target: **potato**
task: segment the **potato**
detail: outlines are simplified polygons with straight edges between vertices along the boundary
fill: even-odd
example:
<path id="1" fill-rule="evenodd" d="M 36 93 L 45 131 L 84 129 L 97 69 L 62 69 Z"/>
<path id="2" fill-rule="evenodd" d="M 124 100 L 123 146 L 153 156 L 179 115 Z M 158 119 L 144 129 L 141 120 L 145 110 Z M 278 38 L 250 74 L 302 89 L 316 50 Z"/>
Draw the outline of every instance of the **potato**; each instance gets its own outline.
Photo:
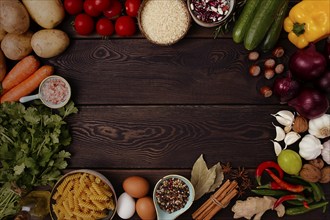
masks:
<path id="1" fill-rule="evenodd" d="M 4 31 L 0 25 L 0 43 L 5 36 L 7 34 L 5 30 Z"/>
<path id="2" fill-rule="evenodd" d="M 22 1 L 29 13 L 32 19 L 38 24 L 42 27 L 45 28 L 50 29 L 55 27 L 59 24 L 61 23 L 65 16 L 65 12 L 61 0 L 22 0 Z"/>
<path id="3" fill-rule="evenodd" d="M 26 9 L 22 3 L 20 1 L 16 0 L 1 0 L 0 3 L 0 25 L 2 29 L 9 33 L 21 34 L 26 32 L 29 28 L 30 24 L 30 20 L 29 15 Z"/>
<path id="4" fill-rule="evenodd" d="M 0 82 L 3 80 L 6 74 L 6 62 L 5 57 L 1 49 L 0 51 Z"/>
<path id="5" fill-rule="evenodd" d="M 12 60 L 19 60 L 25 57 L 31 53 L 32 52 L 31 41 L 31 40 L 33 33 L 29 31 L 23 34 L 16 34 L 8 33 L 4 38 L 1 43 L 1 48 L 4 53 L 6 57 Z"/>
<path id="6" fill-rule="evenodd" d="M 33 50 L 39 57 L 46 58 L 50 58 L 58 55 L 64 51 L 69 45 L 70 40 L 69 39 L 68 35 L 64 32 L 60 30 L 56 29 L 44 29 L 37 32 L 32 36 L 31 43 Z"/>

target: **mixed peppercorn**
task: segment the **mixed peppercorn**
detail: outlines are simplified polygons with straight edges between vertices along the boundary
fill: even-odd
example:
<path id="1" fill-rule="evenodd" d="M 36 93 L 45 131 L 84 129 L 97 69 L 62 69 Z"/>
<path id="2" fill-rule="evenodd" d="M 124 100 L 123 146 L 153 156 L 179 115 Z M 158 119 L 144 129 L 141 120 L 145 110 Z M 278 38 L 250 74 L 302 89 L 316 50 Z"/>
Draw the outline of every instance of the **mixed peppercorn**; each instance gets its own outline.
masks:
<path id="1" fill-rule="evenodd" d="M 163 180 L 156 190 L 156 192 L 155 196 L 158 204 L 161 209 L 169 213 L 172 213 L 183 208 L 186 204 L 188 200 L 190 194 L 189 189 L 186 183 L 183 181 L 177 178 L 169 178 L 164 180 Z"/>

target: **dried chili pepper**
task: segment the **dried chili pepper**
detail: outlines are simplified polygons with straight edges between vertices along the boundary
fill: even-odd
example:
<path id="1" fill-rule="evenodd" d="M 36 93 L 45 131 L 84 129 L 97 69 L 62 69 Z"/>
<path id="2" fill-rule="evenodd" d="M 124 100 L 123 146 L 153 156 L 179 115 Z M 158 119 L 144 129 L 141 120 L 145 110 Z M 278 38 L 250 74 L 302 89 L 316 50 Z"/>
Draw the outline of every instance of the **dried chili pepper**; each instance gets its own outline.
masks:
<path id="1" fill-rule="evenodd" d="M 260 164 L 259 165 L 256 170 L 256 178 L 258 185 L 261 185 L 261 176 L 264 170 L 268 168 L 272 168 L 276 169 L 279 175 L 280 179 L 283 179 L 284 173 L 283 171 L 277 163 L 273 161 L 265 161 Z"/>
<path id="2" fill-rule="evenodd" d="M 275 181 L 271 181 L 273 182 L 269 182 L 268 184 L 261 185 L 256 187 L 259 189 L 273 189 L 275 190 L 282 189 Z"/>
<path id="3" fill-rule="evenodd" d="M 304 191 L 304 190 L 309 187 L 306 187 L 302 185 L 294 185 L 287 182 L 286 182 L 275 175 L 272 171 L 267 168 L 265 169 L 267 172 L 278 185 L 283 189 L 293 192 L 300 192 Z"/>
<path id="4" fill-rule="evenodd" d="M 295 200 L 301 201 L 303 205 L 305 208 L 309 208 L 307 201 L 307 200 L 304 196 L 297 194 L 291 194 L 289 195 L 285 195 L 276 200 L 276 202 L 274 204 L 273 209 L 274 209 L 284 202 L 284 201 Z"/>

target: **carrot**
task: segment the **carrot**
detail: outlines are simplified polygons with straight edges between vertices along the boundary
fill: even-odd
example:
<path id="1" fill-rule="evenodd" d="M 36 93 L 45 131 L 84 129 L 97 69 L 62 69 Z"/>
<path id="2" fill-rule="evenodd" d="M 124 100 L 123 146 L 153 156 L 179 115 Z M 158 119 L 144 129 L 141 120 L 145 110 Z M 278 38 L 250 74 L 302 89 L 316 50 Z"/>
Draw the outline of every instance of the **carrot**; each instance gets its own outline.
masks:
<path id="1" fill-rule="evenodd" d="M 6 102 L 10 102 L 19 101 L 20 98 L 24 96 L 28 95 L 32 92 L 37 89 L 41 82 L 47 77 L 53 74 L 54 70 L 53 66 L 45 65 L 41 67 L 34 73 L 22 82 L 10 90 L 1 97 L 1 103 Z"/>
<path id="2" fill-rule="evenodd" d="M 6 93 L 8 91 L 26 79 L 31 75 L 39 68 L 40 64 L 40 63 L 36 58 L 35 56 L 31 55 L 29 55 L 18 62 L 8 73 L 5 77 L 2 82 L 2 94 Z"/>

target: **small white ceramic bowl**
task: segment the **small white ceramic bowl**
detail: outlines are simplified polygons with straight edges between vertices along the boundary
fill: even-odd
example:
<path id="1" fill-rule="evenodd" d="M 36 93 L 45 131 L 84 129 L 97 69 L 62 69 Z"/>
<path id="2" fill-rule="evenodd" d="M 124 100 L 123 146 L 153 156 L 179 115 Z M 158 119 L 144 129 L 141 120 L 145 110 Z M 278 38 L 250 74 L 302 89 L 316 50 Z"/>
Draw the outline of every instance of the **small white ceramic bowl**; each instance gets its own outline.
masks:
<path id="1" fill-rule="evenodd" d="M 228 12 L 224 12 L 219 8 L 214 7 L 209 4 L 211 4 L 215 2 L 219 2 L 223 0 L 188 0 L 187 1 L 187 6 L 190 14 L 194 21 L 199 25 L 203 27 L 212 27 L 219 26 L 229 18 L 232 14 L 234 10 L 236 2 L 236 0 L 224 0 L 224 1 L 228 2 L 228 6 L 229 6 Z M 198 18 L 198 16 L 204 16 L 208 18 L 210 17 L 205 14 L 201 12 L 205 11 L 205 10 L 209 10 L 210 11 L 218 14 L 223 13 L 223 14 L 219 20 L 215 19 L 211 21 L 212 20 L 203 18 L 205 19 Z M 198 7 L 200 6 L 196 7 L 196 2 L 201 2 L 199 1 L 203 1 L 207 2 L 206 5 L 209 8 L 202 7 L 200 3 L 201 8 L 199 10 Z"/>
<path id="2" fill-rule="evenodd" d="M 110 189 L 112 194 L 112 198 L 115 206 L 113 210 L 109 210 L 109 214 L 105 217 L 100 219 L 101 220 L 111 220 L 115 215 L 117 207 L 117 197 L 114 189 L 111 183 L 105 176 L 98 172 L 93 170 L 85 169 L 80 169 L 78 170 L 72 171 L 62 176 L 57 182 L 54 186 L 51 193 L 50 204 L 50 215 L 52 220 L 60 220 L 55 216 L 53 205 L 56 204 L 56 200 L 53 198 L 55 193 L 56 193 L 58 188 L 64 180 L 65 181 L 70 181 L 70 177 L 71 177 L 76 174 L 82 174 L 86 173 L 87 174 L 92 175 L 96 178 L 97 178 L 107 185 L 108 185 Z"/>

